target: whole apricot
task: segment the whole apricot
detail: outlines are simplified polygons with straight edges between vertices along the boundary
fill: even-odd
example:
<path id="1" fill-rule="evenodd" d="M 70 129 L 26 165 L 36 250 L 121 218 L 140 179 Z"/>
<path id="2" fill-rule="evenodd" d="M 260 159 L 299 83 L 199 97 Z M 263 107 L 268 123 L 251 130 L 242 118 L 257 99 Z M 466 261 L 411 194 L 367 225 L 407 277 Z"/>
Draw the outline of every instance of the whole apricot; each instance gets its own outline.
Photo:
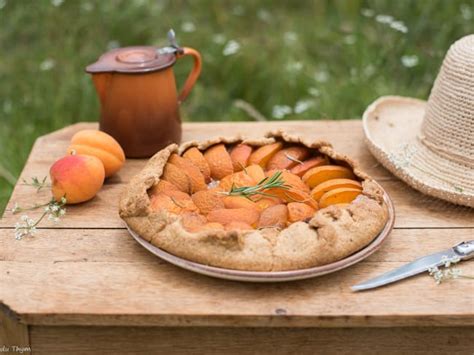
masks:
<path id="1" fill-rule="evenodd" d="M 125 155 L 123 150 L 117 141 L 113 137 L 102 131 L 87 129 L 89 130 L 82 130 L 78 132 L 72 137 L 70 145 L 67 150 L 68 154 L 75 154 L 95 156 L 102 161 L 105 171 L 105 176 L 107 177 L 111 176 L 120 170 L 125 161 Z"/>
<path id="2" fill-rule="evenodd" d="M 94 156 L 86 155 L 70 155 L 60 159 L 53 164 L 50 169 L 50 174 L 52 185 L 52 193 L 54 198 L 59 202 L 63 196 L 66 198 L 67 204 L 75 204 L 87 201 L 93 198 L 103 185 L 105 174 L 104 166 L 100 159 Z"/>

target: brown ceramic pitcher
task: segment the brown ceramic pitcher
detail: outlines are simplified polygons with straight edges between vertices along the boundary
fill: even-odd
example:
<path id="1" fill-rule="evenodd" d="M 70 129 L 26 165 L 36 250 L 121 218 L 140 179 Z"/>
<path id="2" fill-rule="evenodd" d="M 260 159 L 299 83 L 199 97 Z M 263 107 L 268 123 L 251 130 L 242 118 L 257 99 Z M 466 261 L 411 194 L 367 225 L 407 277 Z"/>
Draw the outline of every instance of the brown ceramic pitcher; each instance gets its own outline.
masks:
<path id="1" fill-rule="evenodd" d="M 101 108 L 100 129 L 114 137 L 122 146 L 127 157 L 138 158 L 149 157 L 170 143 L 179 143 L 181 139 L 181 122 L 179 112 L 179 104 L 185 100 L 201 72 L 201 58 L 199 52 L 191 48 L 177 46 L 174 37 L 174 33 L 171 29 L 168 35 L 171 45 L 163 48 L 158 48 L 150 46 L 128 47 L 115 49 L 103 54 L 96 63 L 87 66 L 86 71 L 92 74 L 92 78 L 99 97 Z M 176 59 L 188 55 L 193 56 L 194 66 L 185 83 L 181 93 L 177 94 L 175 79 L 172 67 Z"/>

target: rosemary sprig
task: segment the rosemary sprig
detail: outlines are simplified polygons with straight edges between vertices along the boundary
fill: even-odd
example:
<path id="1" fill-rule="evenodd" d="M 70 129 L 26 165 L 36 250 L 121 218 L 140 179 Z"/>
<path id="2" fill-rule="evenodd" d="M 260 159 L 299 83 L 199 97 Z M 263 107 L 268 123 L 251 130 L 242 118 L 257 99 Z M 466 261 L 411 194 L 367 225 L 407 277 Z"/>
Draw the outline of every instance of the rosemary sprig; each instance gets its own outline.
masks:
<path id="1" fill-rule="evenodd" d="M 285 184 L 285 182 L 282 177 L 282 171 L 277 171 L 270 177 L 266 177 L 259 182 L 254 186 L 235 187 L 233 184 L 229 192 L 220 192 L 223 194 L 231 196 L 242 196 L 248 198 L 254 195 L 260 195 L 264 196 L 275 197 L 275 196 L 264 191 L 268 189 L 279 188 L 285 190 L 289 190 L 290 186 Z"/>

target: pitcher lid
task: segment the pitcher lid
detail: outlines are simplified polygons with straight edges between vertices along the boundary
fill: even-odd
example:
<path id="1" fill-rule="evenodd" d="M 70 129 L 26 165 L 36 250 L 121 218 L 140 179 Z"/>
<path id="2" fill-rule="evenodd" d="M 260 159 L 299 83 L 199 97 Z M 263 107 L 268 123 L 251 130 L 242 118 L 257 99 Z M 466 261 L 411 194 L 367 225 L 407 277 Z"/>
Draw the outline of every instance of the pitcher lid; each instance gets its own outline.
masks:
<path id="1" fill-rule="evenodd" d="M 103 54 L 95 63 L 91 64 L 86 67 L 86 72 L 91 73 L 108 72 L 131 73 L 143 73 L 161 70 L 171 66 L 176 62 L 176 57 L 175 53 L 168 53 L 161 51 L 157 48 L 152 46 L 133 46 L 114 49 Z"/>

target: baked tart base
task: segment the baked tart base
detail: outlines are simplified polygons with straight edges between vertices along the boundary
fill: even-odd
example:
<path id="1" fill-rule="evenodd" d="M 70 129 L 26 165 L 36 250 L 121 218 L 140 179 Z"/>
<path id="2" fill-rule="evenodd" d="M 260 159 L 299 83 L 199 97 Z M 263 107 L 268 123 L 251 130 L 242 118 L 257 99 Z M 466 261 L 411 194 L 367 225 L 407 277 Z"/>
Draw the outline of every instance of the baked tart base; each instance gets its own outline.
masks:
<path id="1" fill-rule="evenodd" d="M 174 255 L 202 264 L 231 269 L 251 271 L 279 271 L 303 269 L 328 264 L 342 259 L 365 247 L 376 237 L 386 224 L 388 218 L 387 207 L 384 203 L 383 192 L 371 178 L 359 169 L 351 159 L 334 151 L 329 143 L 322 141 L 310 142 L 280 131 L 268 133 L 264 139 L 248 139 L 240 137 L 220 137 L 201 142 L 191 141 L 180 145 L 172 144 L 153 156 L 142 171 L 132 179 L 124 191 L 120 201 L 120 216 L 133 231 L 152 244 Z M 163 179 L 164 168 L 170 159 L 177 159 L 173 154 L 180 156 L 194 146 L 203 152 L 222 143 L 229 147 L 241 144 L 251 146 L 254 151 L 263 146 L 269 146 L 278 142 L 283 146 L 299 146 L 308 148 L 312 156 L 328 158 L 328 164 L 349 168 L 361 187 L 360 192 L 354 192 L 351 186 L 342 187 L 341 193 L 353 193 L 357 195 L 350 203 L 340 204 L 331 204 L 331 197 L 327 193 L 322 204 L 327 206 L 319 209 L 303 220 L 283 225 L 260 225 L 262 212 L 259 216 L 260 220 L 253 224 L 252 228 L 246 228 L 231 220 L 223 227 L 214 222 L 203 223 L 201 228 L 189 228 L 184 225 L 183 215 L 169 209 L 156 207 L 156 199 L 149 194 Z M 228 170 L 228 163 L 214 159 L 211 163 Z M 201 189 L 199 182 L 193 181 L 189 189 Z M 172 199 L 181 210 L 187 207 L 178 201 Z M 305 161 L 294 158 L 297 164 L 292 166 L 291 170 Z M 204 188 L 213 188 L 217 183 L 212 182 Z M 299 201 L 315 207 L 311 201 Z M 305 179 L 303 174 L 303 179 L 313 184 L 320 183 Z M 167 171 L 165 175 L 169 177 L 174 175 Z M 227 179 L 222 175 L 221 182 Z M 314 192 L 319 197 L 320 193 Z"/>

